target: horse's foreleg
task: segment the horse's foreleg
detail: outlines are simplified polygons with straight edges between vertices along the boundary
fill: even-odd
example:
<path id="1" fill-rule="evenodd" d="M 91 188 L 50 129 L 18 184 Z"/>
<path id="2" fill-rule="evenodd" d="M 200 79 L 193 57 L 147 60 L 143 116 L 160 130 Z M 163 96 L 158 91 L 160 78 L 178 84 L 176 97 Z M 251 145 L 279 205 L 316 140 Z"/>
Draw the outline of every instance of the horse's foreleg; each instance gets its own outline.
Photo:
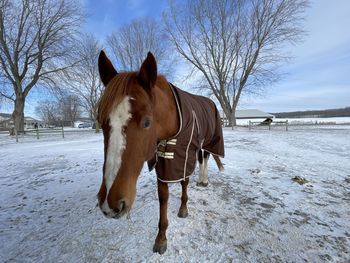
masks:
<path id="1" fill-rule="evenodd" d="M 189 178 L 187 178 L 183 181 L 181 181 L 182 191 L 181 201 L 181 205 L 178 213 L 178 217 L 183 218 L 187 217 L 188 216 L 187 201 L 188 201 L 187 188 L 189 182 Z"/>
<path id="2" fill-rule="evenodd" d="M 210 153 L 209 153 L 205 151 L 204 152 L 202 160 L 199 159 L 199 181 L 197 184 L 197 186 L 201 186 L 206 187 L 208 184 L 208 158 L 209 160 Z"/>
<path id="3" fill-rule="evenodd" d="M 157 235 L 153 249 L 153 252 L 158 252 L 159 254 L 163 254 L 166 250 L 167 249 L 167 245 L 166 232 L 168 225 L 167 211 L 169 194 L 168 185 L 167 183 L 164 183 L 158 180 L 158 194 L 160 206 L 159 230 L 158 235 Z"/>

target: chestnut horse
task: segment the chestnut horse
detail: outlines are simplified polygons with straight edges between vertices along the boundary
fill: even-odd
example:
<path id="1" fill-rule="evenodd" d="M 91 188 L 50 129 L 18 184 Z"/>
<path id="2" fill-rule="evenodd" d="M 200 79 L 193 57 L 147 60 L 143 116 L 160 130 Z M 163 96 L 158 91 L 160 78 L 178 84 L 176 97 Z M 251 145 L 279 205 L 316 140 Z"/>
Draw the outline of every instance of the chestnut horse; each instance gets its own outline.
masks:
<path id="1" fill-rule="evenodd" d="M 178 102 L 175 97 L 171 86 L 163 76 L 157 74 L 157 66 L 155 58 L 150 52 L 138 72 L 117 73 L 107 56 L 101 51 L 98 62 L 100 78 L 106 88 L 99 102 L 98 119 L 102 127 L 104 138 L 104 159 L 102 184 L 98 193 L 99 206 L 106 218 L 119 218 L 130 211 L 136 195 L 136 183 L 144 162 L 154 159 L 159 143 L 176 135 L 182 125 Z M 158 178 L 157 183 L 160 208 L 159 231 L 154 244 L 153 251 L 161 254 L 165 252 L 167 247 L 166 231 L 168 226 L 167 212 L 169 191 L 167 182 Z M 194 161 L 197 157 L 200 164 L 200 176 L 199 185 L 204 186 L 208 185 L 207 162 L 210 153 L 205 150 L 203 156 L 201 145 L 193 151 L 196 155 Z M 186 175 L 180 180 L 182 187 L 181 205 L 178 214 L 179 218 L 188 216 L 187 201 L 187 187 L 190 179 Z M 199 96 L 189 95 L 195 97 L 200 97 L 211 103 L 213 110 L 217 113 L 216 107 L 209 99 Z M 222 166 L 219 157 L 213 156 L 220 170 Z M 221 122 L 217 130 L 222 138 Z M 166 152 L 163 158 L 172 158 Z M 186 159 L 190 155 L 186 150 Z M 204 119 L 209 117 L 204 115 Z"/>

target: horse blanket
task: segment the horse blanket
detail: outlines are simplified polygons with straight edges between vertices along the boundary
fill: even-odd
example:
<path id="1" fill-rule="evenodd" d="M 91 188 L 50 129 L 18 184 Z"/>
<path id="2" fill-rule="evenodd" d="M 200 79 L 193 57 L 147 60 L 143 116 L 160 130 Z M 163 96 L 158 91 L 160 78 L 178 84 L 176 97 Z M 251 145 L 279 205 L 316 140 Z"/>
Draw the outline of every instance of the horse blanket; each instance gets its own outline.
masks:
<path id="1" fill-rule="evenodd" d="M 213 101 L 205 97 L 191 94 L 180 89 L 170 84 L 177 106 L 180 122 L 180 127 L 178 133 L 171 138 L 159 141 L 155 155 L 148 163 L 150 172 L 155 166 L 158 180 L 169 183 L 176 182 L 184 180 L 192 174 L 195 168 L 199 150 L 204 150 L 214 155 L 224 157 L 224 143 L 220 115 Z"/>

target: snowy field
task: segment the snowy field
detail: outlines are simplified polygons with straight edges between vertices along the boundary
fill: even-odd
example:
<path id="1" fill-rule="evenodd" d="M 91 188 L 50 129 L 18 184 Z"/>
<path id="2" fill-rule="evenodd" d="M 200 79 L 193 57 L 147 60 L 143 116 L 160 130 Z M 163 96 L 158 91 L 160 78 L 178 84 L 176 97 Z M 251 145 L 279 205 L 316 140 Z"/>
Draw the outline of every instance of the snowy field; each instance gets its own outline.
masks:
<path id="1" fill-rule="evenodd" d="M 129 217 L 116 220 L 106 219 L 96 206 L 96 194 L 100 186 L 103 157 L 102 135 L 91 133 L 69 133 L 63 139 L 59 136 L 48 136 L 38 140 L 34 138 L 21 138 L 18 144 L 6 135 L 0 135 L 0 262 L 350 262 L 350 126 L 341 125 L 318 128 L 291 129 L 287 132 L 282 129 L 269 130 L 259 129 L 249 131 L 243 128 L 224 130 L 226 154 L 224 172 L 219 173 L 213 161 L 209 163 L 209 187 L 201 188 L 196 186 L 197 170 L 191 179 L 189 190 L 189 217 L 185 219 L 178 218 L 177 213 L 180 203 L 180 184 L 171 184 L 170 191 L 168 242 L 168 249 L 163 256 L 152 252 L 153 243 L 157 233 L 158 215 L 158 205 L 155 174 L 144 169 L 139 179 L 137 197 Z M 301 185 L 291 179 L 297 176 L 306 179 L 307 183 Z"/>
<path id="2" fill-rule="evenodd" d="M 291 125 L 328 125 L 341 124 L 345 124 L 350 125 L 350 117 L 336 117 L 322 118 L 318 118 L 314 117 L 316 118 L 274 118 L 273 121 L 272 125 L 275 125 L 274 121 L 275 122 L 284 121 L 288 120 L 290 126 Z M 237 125 L 244 126 L 248 125 L 249 123 L 249 119 L 237 119 Z M 267 118 L 263 118 L 259 119 L 260 118 L 256 119 L 250 119 L 250 121 L 255 122 L 261 122 L 265 120 Z"/>

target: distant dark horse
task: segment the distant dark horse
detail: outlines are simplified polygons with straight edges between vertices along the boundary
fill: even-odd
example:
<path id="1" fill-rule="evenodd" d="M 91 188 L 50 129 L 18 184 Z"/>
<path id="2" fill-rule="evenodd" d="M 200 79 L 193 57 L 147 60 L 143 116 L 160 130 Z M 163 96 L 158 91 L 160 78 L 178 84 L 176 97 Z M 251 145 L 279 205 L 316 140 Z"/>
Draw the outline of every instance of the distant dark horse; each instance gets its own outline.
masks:
<path id="1" fill-rule="evenodd" d="M 200 164 L 200 176 L 198 184 L 204 186 L 208 185 L 207 162 L 211 152 L 218 166 L 222 170 L 222 165 L 218 156 L 224 156 L 224 150 L 220 117 L 213 102 L 205 97 L 192 95 L 177 88 L 168 83 L 164 76 L 157 75 L 157 67 L 155 58 L 150 52 L 138 72 L 117 73 L 110 61 L 102 50 L 98 62 L 101 79 L 106 88 L 99 104 L 98 119 L 102 126 L 104 137 L 104 153 L 103 180 L 98 194 L 99 206 L 106 217 L 111 218 L 119 218 L 130 210 L 134 201 L 136 193 L 136 182 L 145 161 L 147 161 L 150 169 L 156 167 L 160 208 L 159 231 L 155 241 L 153 251 L 161 254 L 165 252 L 167 247 L 166 230 L 168 226 L 167 211 L 169 193 L 168 188 L 168 182 L 181 182 L 182 189 L 181 205 L 177 216 L 184 217 L 188 216 L 187 204 L 187 186 L 189 181 L 188 177 L 193 173 L 197 158 Z"/>

